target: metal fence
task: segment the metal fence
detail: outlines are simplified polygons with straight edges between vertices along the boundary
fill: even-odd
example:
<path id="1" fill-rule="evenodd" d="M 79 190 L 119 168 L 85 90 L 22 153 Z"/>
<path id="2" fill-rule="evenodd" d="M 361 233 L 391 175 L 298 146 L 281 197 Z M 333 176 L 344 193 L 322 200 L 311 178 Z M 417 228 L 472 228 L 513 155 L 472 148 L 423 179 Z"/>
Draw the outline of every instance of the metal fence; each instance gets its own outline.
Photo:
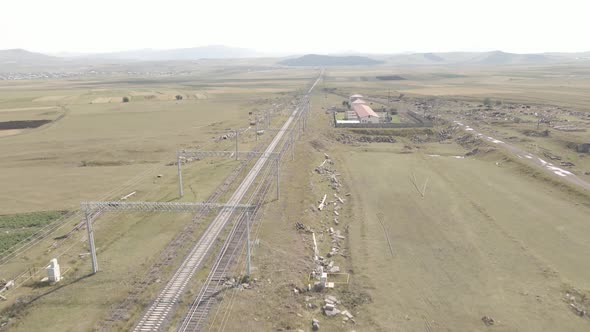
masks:
<path id="1" fill-rule="evenodd" d="M 430 121 L 424 119 L 412 111 L 407 111 L 408 115 L 412 117 L 416 122 L 414 123 L 338 123 L 336 119 L 336 112 L 333 113 L 333 123 L 335 128 L 414 128 L 433 127 L 433 123 Z"/>

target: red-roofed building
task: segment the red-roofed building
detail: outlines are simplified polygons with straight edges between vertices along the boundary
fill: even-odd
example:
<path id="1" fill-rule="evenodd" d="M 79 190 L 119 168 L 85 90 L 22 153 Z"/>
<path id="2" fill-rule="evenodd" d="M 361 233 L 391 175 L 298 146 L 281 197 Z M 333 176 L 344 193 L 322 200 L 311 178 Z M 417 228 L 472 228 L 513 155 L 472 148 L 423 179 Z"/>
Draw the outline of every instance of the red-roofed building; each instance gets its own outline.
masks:
<path id="1" fill-rule="evenodd" d="M 363 102 L 357 102 L 360 100 L 356 100 L 351 106 L 358 119 L 361 123 L 380 123 L 379 115 L 372 110 L 372 108 L 367 105 Z"/>

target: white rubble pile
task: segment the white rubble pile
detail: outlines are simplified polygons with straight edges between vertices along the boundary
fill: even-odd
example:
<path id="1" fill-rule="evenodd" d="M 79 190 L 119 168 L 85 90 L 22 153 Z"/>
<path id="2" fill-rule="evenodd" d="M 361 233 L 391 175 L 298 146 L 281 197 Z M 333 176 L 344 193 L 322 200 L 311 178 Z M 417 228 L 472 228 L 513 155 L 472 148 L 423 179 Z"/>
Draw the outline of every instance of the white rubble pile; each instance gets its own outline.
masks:
<path id="1" fill-rule="evenodd" d="M 343 321 L 346 322 L 351 321 L 349 322 L 355 323 L 354 317 L 349 311 L 345 309 L 340 306 L 341 304 L 335 296 L 327 295 L 324 300 L 324 304 L 323 309 L 325 315 L 329 317 L 333 317 L 339 315 L 339 314 L 343 316 Z M 341 307 L 337 309 L 337 305 Z"/>

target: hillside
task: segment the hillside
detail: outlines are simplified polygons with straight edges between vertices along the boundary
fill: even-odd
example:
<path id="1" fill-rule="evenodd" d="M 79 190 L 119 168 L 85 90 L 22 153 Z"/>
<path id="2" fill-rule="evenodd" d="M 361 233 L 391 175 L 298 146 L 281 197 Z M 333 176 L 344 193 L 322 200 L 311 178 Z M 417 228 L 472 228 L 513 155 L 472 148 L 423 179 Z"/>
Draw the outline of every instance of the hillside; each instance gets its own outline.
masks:
<path id="1" fill-rule="evenodd" d="M 490 52 L 456 52 L 399 54 L 390 56 L 385 59 L 388 64 L 393 65 L 408 65 L 412 66 L 417 65 L 517 65 L 540 64 L 548 64 L 586 61 L 590 60 L 587 56 L 587 53 L 543 53 L 521 54 L 511 53 L 499 51 L 492 51 Z"/>
<path id="2" fill-rule="evenodd" d="M 181 60 L 216 59 L 243 58 L 251 58 L 259 55 L 254 51 L 249 49 L 229 47 L 217 45 L 199 47 L 159 50 L 148 49 L 96 54 L 86 55 L 86 57 L 106 59 L 121 60 L 159 61 Z"/>
<path id="3" fill-rule="evenodd" d="M 9 49 L 7 50 L 0 50 L 0 64 L 39 64 L 54 63 L 59 62 L 59 58 L 54 57 L 39 53 L 32 52 L 21 49 Z"/>
<path id="4" fill-rule="evenodd" d="M 361 56 L 334 56 L 311 54 L 310 54 L 299 57 L 284 60 L 278 63 L 282 65 L 293 66 L 345 66 L 368 65 L 376 65 L 384 62 L 376 60 L 367 57 Z"/>

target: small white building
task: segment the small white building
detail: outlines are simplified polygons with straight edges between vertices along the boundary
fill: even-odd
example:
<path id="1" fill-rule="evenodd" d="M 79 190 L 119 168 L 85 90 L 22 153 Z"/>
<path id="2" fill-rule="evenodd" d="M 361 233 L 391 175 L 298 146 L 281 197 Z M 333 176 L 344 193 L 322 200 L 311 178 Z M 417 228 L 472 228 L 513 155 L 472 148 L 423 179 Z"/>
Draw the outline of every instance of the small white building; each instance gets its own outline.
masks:
<path id="1" fill-rule="evenodd" d="M 351 103 L 359 99 L 362 99 L 363 97 L 362 95 L 358 94 L 354 94 L 349 97 L 349 102 Z"/>
<path id="2" fill-rule="evenodd" d="M 56 258 L 53 258 L 50 262 L 49 266 L 47 268 L 48 279 L 50 283 L 55 283 L 60 281 L 61 279 L 61 274 L 60 267 L 58 263 Z"/>

